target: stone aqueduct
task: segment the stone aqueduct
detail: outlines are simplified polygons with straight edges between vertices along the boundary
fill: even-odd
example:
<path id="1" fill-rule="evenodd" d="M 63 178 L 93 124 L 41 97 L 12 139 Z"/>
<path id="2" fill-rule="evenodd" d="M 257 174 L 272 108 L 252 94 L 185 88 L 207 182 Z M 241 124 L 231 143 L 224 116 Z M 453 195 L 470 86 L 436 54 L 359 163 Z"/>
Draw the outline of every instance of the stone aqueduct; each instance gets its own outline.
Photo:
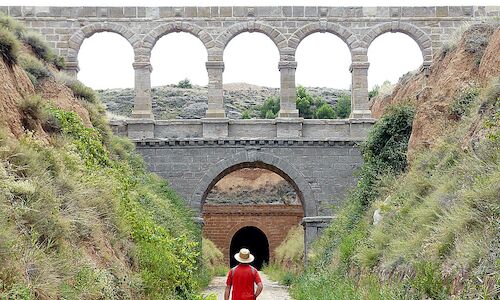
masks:
<path id="1" fill-rule="evenodd" d="M 368 101 L 368 48 L 374 39 L 385 32 L 402 32 L 414 39 L 422 51 L 423 63 L 420 71 L 428 75 L 433 56 L 452 35 L 455 30 L 464 24 L 500 18 L 500 7 L 469 6 L 457 7 L 255 7 L 40 7 L 0 6 L 0 10 L 22 21 L 29 27 L 41 33 L 54 49 L 67 60 L 67 72 L 76 77 L 78 70 L 78 52 L 84 40 L 96 33 L 107 31 L 121 34 L 134 49 L 135 91 L 133 118 L 113 125 L 115 131 L 133 139 L 151 169 L 168 180 L 176 191 L 188 201 L 191 207 L 201 215 L 206 195 L 218 180 L 233 170 L 245 167 L 259 167 L 268 169 L 281 175 L 292 184 L 301 200 L 304 218 L 306 247 L 328 223 L 332 218 L 331 207 L 337 205 L 343 198 L 347 189 L 355 183 L 353 172 L 363 163 L 357 145 L 366 138 L 366 133 L 373 123 Z M 163 36 L 173 32 L 187 32 L 200 39 L 207 49 L 208 95 L 208 107 L 206 118 L 198 120 L 154 120 L 152 115 L 150 55 L 155 43 Z M 243 32 L 259 32 L 268 36 L 279 50 L 280 60 L 278 66 L 281 75 L 280 110 L 277 120 L 230 120 L 225 117 L 223 88 L 224 50 L 231 39 Z M 295 103 L 295 51 L 304 37 L 317 32 L 324 32 L 336 35 L 345 42 L 351 52 L 352 94 L 352 112 L 350 120 L 304 120 L 299 118 Z M 236 232 L 237 227 L 228 229 L 228 234 Z M 227 240 L 228 236 L 220 236 L 220 240 Z"/>

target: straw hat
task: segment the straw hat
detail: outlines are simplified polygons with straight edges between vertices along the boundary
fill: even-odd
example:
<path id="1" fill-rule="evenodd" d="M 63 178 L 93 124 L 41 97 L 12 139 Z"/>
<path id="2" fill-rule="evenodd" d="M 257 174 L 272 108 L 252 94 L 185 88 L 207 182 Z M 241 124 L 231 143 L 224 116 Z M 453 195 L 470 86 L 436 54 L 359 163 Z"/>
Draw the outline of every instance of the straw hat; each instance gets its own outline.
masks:
<path id="1" fill-rule="evenodd" d="M 254 257 L 247 248 L 242 248 L 239 252 L 234 255 L 234 258 L 239 262 L 248 264 L 254 261 Z"/>

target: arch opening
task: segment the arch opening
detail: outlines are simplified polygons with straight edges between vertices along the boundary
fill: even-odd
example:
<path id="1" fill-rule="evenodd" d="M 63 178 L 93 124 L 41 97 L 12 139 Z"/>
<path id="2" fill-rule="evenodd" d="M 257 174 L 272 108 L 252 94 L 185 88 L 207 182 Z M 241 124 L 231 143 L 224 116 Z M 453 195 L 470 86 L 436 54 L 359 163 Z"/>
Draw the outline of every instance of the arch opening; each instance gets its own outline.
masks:
<path id="1" fill-rule="evenodd" d="M 408 73 L 418 69 L 423 64 L 423 54 L 420 46 L 411 36 L 405 33 L 397 32 L 386 32 L 376 37 L 371 43 L 368 49 L 368 60 L 370 64 L 368 72 L 368 86 L 371 91 L 379 93 L 390 93 L 394 84 L 398 82 L 401 77 Z"/>
<path id="2" fill-rule="evenodd" d="M 272 165 L 259 161 L 255 161 L 253 162 L 245 162 L 237 164 L 225 169 L 221 172 L 214 178 L 212 180 L 204 192 L 201 205 L 203 206 L 207 201 L 207 199 L 218 183 L 225 177 L 236 171 L 247 169 L 254 170 L 261 169 L 269 171 L 279 177 L 283 179 L 290 188 L 293 189 L 294 195 L 292 198 L 285 198 L 288 199 L 296 198 L 292 202 L 296 204 L 302 205 L 305 213 L 305 203 L 304 196 L 302 192 L 295 181 L 286 173 L 282 170 Z M 285 193 L 289 195 L 289 190 Z"/>
<path id="3" fill-rule="evenodd" d="M 317 32 L 309 35 L 302 40 L 298 46 L 296 52 L 297 69 L 296 74 L 296 81 L 298 85 L 314 87 L 329 87 L 348 90 L 351 84 L 351 75 L 349 71 L 349 67 L 351 63 L 351 53 L 347 44 L 340 38 L 336 35 L 328 32 L 324 33 Z"/>
<path id="4" fill-rule="evenodd" d="M 235 254 L 238 253 L 241 248 L 245 248 L 249 249 L 251 253 L 255 256 L 255 260 L 251 265 L 259 270 L 265 265 L 269 264 L 270 254 L 269 247 L 269 243 L 267 238 L 263 231 L 256 227 L 252 226 L 247 226 L 238 230 L 234 235 L 231 240 L 230 251 L 229 250 L 230 262 L 230 266 L 233 267 L 237 265 L 238 263 L 234 257 Z"/>
<path id="5" fill-rule="evenodd" d="M 199 38 L 191 33 L 185 32 L 171 32 L 160 37 L 155 43 L 152 49 L 150 61 L 153 68 L 151 76 L 152 87 L 170 84 L 177 84 L 182 80 L 188 79 L 193 84 L 201 86 L 207 85 L 208 81 L 208 77 L 205 66 L 208 54 L 205 46 Z"/>
<path id="6" fill-rule="evenodd" d="M 280 79 L 278 67 L 279 57 L 280 59 L 279 51 L 275 43 L 265 34 L 258 32 L 243 32 L 238 34 L 228 42 L 224 50 L 223 55 L 225 64 L 224 79 L 225 83 L 238 88 L 243 87 L 236 85 L 242 83 L 261 86 L 277 88 L 280 86 Z M 251 88 L 251 86 L 244 86 L 246 89 Z"/>
<path id="7" fill-rule="evenodd" d="M 134 88 L 134 71 L 132 65 L 134 58 L 134 51 L 127 39 L 117 33 L 111 32 L 98 32 L 84 39 L 79 49 L 77 58 L 80 69 L 77 76 L 79 80 L 90 87 L 96 89 L 119 88 Z"/>

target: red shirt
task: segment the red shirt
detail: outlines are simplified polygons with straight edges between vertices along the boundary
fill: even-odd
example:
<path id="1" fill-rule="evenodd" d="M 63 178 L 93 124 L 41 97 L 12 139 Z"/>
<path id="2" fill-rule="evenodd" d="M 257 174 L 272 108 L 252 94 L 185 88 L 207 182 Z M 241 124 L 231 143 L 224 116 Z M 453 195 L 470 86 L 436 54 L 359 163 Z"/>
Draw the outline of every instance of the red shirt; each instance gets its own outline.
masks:
<path id="1" fill-rule="evenodd" d="M 227 278 L 226 285 L 228 286 L 232 286 L 232 300 L 255 300 L 254 289 L 254 283 L 256 284 L 261 283 L 261 279 L 257 270 L 251 266 L 246 264 L 240 264 L 229 271 Z"/>

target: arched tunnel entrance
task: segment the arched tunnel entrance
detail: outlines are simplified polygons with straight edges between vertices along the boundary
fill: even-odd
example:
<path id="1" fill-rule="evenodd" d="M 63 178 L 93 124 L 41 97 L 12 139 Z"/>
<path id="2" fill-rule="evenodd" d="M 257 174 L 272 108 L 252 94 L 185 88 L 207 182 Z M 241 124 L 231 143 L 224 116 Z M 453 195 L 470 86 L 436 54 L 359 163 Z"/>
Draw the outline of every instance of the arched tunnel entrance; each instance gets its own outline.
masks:
<path id="1" fill-rule="evenodd" d="M 259 270 L 263 267 L 264 264 L 269 264 L 269 259 L 270 255 L 269 248 L 269 244 L 268 240 L 266 236 L 261 230 L 256 227 L 251 226 L 247 226 L 242 228 L 235 233 L 231 241 L 230 250 L 230 266 L 233 267 L 238 263 L 234 257 L 235 254 L 238 253 L 241 248 L 245 248 L 249 249 L 251 253 L 256 257 L 252 265 Z"/>

